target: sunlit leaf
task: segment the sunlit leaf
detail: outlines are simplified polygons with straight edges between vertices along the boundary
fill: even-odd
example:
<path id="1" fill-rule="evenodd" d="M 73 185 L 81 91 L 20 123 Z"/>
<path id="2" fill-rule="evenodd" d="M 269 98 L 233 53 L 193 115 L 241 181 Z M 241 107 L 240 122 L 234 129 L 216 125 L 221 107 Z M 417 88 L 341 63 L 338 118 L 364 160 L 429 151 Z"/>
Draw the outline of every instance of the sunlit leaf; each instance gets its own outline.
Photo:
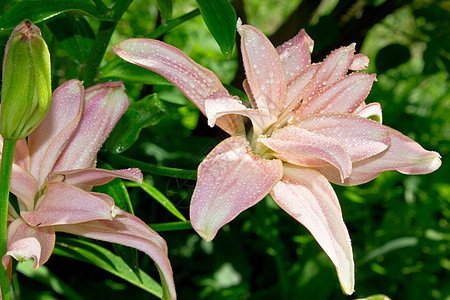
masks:
<path id="1" fill-rule="evenodd" d="M 53 18 L 63 13 L 70 12 L 80 14 L 89 15 L 102 20 L 112 20 L 111 17 L 103 13 L 89 0 L 27 0 L 19 2 L 6 12 L 0 19 L 0 28 L 6 30 L 13 29 L 18 24 L 26 18 L 34 23 L 38 23 L 48 19 Z"/>
<path id="2" fill-rule="evenodd" d="M 58 237 L 55 245 L 54 254 L 89 263 L 105 270 L 112 274 L 121 278 L 146 291 L 158 297 L 162 298 L 162 287 L 153 279 L 143 271 L 139 269 L 139 275 L 136 275 L 123 260 L 123 259 L 104 248 L 93 243 L 83 240 L 72 238 Z"/>
<path id="3" fill-rule="evenodd" d="M 126 112 L 119 121 L 105 144 L 105 148 L 109 151 L 117 153 L 121 153 L 131 147 L 138 138 L 141 130 L 146 127 L 157 124 L 160 121 L 166 117 L 167 113 L 165 107 L 156 94 L 152 94 L 130 105 L 130 106 Z"/>
<path id="4" fill-rule="evenodd" d="M 236 23 L 237 19 L 235 10 L 228 0 L 196 0 L 203 18 L 209 30 L 219 45 L 222 52 L 227 59 L 231 59 L 232 51 L 234 46 L 236 34 Z"/>

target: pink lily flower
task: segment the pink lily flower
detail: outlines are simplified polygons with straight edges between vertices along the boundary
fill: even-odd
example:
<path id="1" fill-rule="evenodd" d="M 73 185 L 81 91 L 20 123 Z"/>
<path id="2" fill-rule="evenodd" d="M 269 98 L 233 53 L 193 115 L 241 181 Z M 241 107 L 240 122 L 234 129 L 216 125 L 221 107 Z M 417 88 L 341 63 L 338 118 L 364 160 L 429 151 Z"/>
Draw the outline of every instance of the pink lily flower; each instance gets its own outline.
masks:
<path id="1" fill-rule="evenodd" d="M 114 205 L 114 200 L 106 194 L 91 192 L 92 187 L 107 183 L 115 178 L 122 178 L 142 182 L 142 174 L 139 169 L 107 170 L 95 168 L 97 153 L 119 119 L 128 108 L 128 100 L 122 82 L 113 82 L 93 86 L 85 91 L 80 80 L 70 80 L 59 87 L 53 92 L 50 110 L 42 122 L 27 138 L 17 141 L 11 180 L 11 191 L 17 198 L 20 209 L 17 213 L 10 203 L 9 207 L 7 247 L 7 252 L 2 259 L 3 266 L 11 269 L 11 257 L 21 261 L 34 258 L 34 269 L 42 265 L 49 259 L 55 244 L 55 232 L 60 231 L 109 242 L 121 244 L 141 250 L 154 260 L 160 272 L 166 299 L 175 299 L 176 295 L 171 266 L 167 255 L 167 246 L 164 239 L 138 218 L 122 210 Z"/>
<path id="2" fill-rule="evenodd" d="M 359 72 L 348 74 L 349 70 L 361 70 L 367 68 L 368 58 L 360 54 L 355 55 L 355 45 L 339 48 L 329 55 L 323 62 L 312 64 L 310 55 L 314 42 L 303 29 L 293 38 L 276 49 L 264 34 L 254 27 L 238 23 L 237 29 L 241 36 L 241 49 L 247 78 L 244 82 L 244 88 L 250 100 L 251 107 L 247 107 L 236 97 L 231 96 L 213 73 L 196 63 L 179 50 L 160 41 L 145 39 L 131 39 L 123 41 L 114 46 L 115 53 L 126 60 L 159 73 L 170 81 L 206 115 L 210 126 L 217 125 L 231 135 L 212 150 L 199 166 L 197 183 L 191 200 L 190 213 L 191 223 L 198 234 L 208 241 L 212 240 L 220 228 L 235 218 L 243 211 L 259 202 L 269 193 L 278 205 L 308 229 L 335 265 L 344 293 L 351 294 L 354 290 L 354 265 L 349 233 L 344 223 L 339 202 L 330 182 L 345 185 L 355 185 L 369 181 L 384 171 L 395 170 L 405 174 L 425 174 L 436 170 L 441 164 L 439 153 L 426 150 L 406 136 L 381 124 L 381 109 L 378 103 L 364 104 L 376 76 Z M 242 117 L 250 119 L 253 126 L 247 131 Z"/>

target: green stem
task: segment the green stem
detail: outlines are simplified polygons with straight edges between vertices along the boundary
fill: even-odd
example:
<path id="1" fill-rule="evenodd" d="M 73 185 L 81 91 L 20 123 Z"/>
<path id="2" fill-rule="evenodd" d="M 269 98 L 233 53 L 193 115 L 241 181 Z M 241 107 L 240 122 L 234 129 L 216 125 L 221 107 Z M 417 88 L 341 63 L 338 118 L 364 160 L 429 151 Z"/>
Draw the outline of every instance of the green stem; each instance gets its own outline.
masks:
<path id="1" fill-rule="evenodd" d="M 88 87 L 94 84 L 94 80 L 97 74 L 100 65 L 118 21 L 131 3 L 133 0 L 120 0 L 122 1 L 117 1 L 111 9 L 110 13 L 115 21 L 101 21 L 96 37 L 95 43 L 91 50 L 87 59 L 80 72 L 80 80 L 84 81 L 84 85 Z M 97 5 L 101 6 L 100 1 L 96 1 Z M 105 10 L 105 5 L 101 9 Z"/>
<path id="2" fill-rule="evenodd" d="M 172 20 L 166 24 L 158 26 L 156 29 L 146 36 L 146 38 L 155 39 L 159 38 L 160 37 L 171 30 L 172 29 L 185 22 L 201 14 L 199 9 L 196 9 L 182 16 Z"/>
<path id="3" fill-rule="evenodd" d="M 7 251 L 7 221 L 8 213 L 9 193 L 13 159 L 16 144 L 16 140 L 4 139 L 3 145 L 0 174 L 0 248 L 0 257 L 3 257 Z M 8 272 L 0 263 L 0 281 L 3 300 L 7 300 L 11 299 L 11 295 Z"/>
<path id="4" fill-rule="evenodd" d="M 122 16 L 123 14 L 128 8 L 133 1 L 134 0 L 119 0 L 115 2 L 111 9 L 112 15 L 114 19 L 115 20 L 119 20 Z"/>
<path id="5" fill-rule="evenodd" d="M 111 36 L 115 29 L 116 23 L 109 21 L 101 21 L 99 29 L 96 38 L 95 43 L 91 50 L 89 55 L 85 63 L 82 67 L 80 73 L 80 78 L 84 83 L 85 86 L 88 87 L 93 85 L 97 72 L 106 50 L 110 40 Z"/>
<path id="6" fill-rule="evenodd" d="M 102 0 L 93 0 L 93 1 L 97 7 L 103 14 L 107 14 L 109 9 L 108 8 L 103 2 Z"/>

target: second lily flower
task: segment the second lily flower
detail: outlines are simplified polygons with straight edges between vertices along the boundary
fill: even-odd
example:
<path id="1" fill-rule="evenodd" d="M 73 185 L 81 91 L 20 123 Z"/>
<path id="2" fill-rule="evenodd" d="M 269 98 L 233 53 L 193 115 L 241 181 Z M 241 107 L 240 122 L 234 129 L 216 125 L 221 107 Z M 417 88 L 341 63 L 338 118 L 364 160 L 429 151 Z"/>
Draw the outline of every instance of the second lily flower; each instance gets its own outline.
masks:
<path id="1" fill-rule="evenodd" d="M 116 178 L 122 178 L 142 182 L 142 174 L 139 169 L 107 170 L 96 168 L 96 156 L 102 145 L 128 106 L 128 100 L 122 82 L 113 82 L 93 86 L 85 91 L 80 80 L 70 80 L 59 87 L 53 92 L 50 110 L 38 127 L 25 139 L 18 140 L 14 157 L 11 180 L 11 191 L 17 198 L 20 210 L 16 211 L 12 205 L 9 206 L 8 219 L 7 253 L 1 258 L 4 268 L 11 268 L 11 257 L 21 261 L 34 258 L 34 268 L 41 266 L 51 257 L 55 243 L 55 232 L 60 231 L 132 247 L 144 252 L 154 260 L 160 272 L 166 299 L 175 299 L 176 295 L 171 266 L 168 257 L 166 242 L 140 219 L 118 208 L 111 197 L 106 194 L 91 192 L 92 187 L 104 184 Z M 0 136 L 0 146 L 3 140 Z"/>

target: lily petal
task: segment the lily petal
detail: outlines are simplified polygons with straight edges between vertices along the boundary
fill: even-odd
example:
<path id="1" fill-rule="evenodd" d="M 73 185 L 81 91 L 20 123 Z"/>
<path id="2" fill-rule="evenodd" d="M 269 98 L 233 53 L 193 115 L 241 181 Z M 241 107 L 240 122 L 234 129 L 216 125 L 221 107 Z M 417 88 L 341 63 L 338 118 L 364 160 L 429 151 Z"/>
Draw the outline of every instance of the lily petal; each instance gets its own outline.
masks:
<path id="1" fill-rule="evenodd" d="M 75 170 L 69 171 L 65 171 L 51 174 L 49 181 L 54 182 L 63 182 L 70 185 L 76 186 L 83 189 L 89 189 L 93 186 L 97 186 L 105 184 L 116 178 L 126 179 L 135 181 L 142 184 L 143 177 L 142 173 L 139 169 L 133 168 L 118 170 L 109 170 L 93 168 L 89 169 Z"/>
<path id="2" fill-rule="evenodd" d="M 113 51 L 120 57 L 129 62 L 151 70 L 161 75 L 174 84 L 180 90 L 204 113 L 204 101 L 214 95 L 221 97 L 229 96 L 227 91 L 214 73 L 200 65 L 187 56 L 180 50 L 161 41 L 148 39 L 128 39 L 113 46 Z"/>
<path id="3" fill-rule="evenodd" d="M 299 33 L 294 37 L 276 48 L 279 56 L 282 62 L 285 74 L 286 81 L 289 82 L 293 78 L 300 74 L 303 69 L 307 66 L 311 64 L 311 54 L 314 46 L 314 42 L 309 36 L 304 29 L 301 29 Z"/>
<path id="4" fill-rule="evenodd" d="M 21 210 L 30 210 L 34 209 L 35 196 L 39 189 L 39 185 L 36 179 L 28 172 L 19 166 L 13 163 L 12 168 L 10 187 L 10 191 L 17 197 L 19 204 Z"/>
<path id="5" fill-rule="evenodd" d="M 204 103 L 206 99 L 223 98 L 231 98 L 228 92 L 214 73 L 192 60 L 180 50 L 161 41 L 149 39 L 128 39 L 113 46 L 113 50 L 116 55 L 129 62 L 151 70 L 163 76 L 173 84 L 194 104 L 199 108 L 202 113 L 205 113 Z M 239 121 L 229 117 L 218 120 L 217 125 L 230 134 L 241 133 L 242 127 Z"/>
<path id="6" fill-rule="evenodd" d="M 24 261 L 33 258 L 34 260 L 33 270 L 45 263 L 49 258 L 53 250 L 55 242 L 55 235 L 52 227 L 46 227 L 40 228 L 32 227 L 27 224 L 20 218 L 13 221 L 8 227 L 7 247 L 7 251 L 5 255 L 2 259 L 2 263 L 5 268 L 8 266 L 11 256 L 12 257 L 19 261 Z"/>
<path id="7" fill-rule="evenodd" d="M 111 82 L 100 84 L 87 89 L 85 95 L 85 105 L 81 119 L 75 131 L 60 156 L 53 169 L 53 172 L 78 169 L 91 168 L 95 165 L 96 156 L 102 145 L 120 118 L 124 113 L 128 106 L 128 99 L 122 82 Z"/>
<path id="8" fill-rule="evenodd" d="M 344 293 L 348 295 L 352 294 L 354 290 L 354 266 L 352 250 L 348 231 L 344 223 L 338 199 L 332 187 L 323 175 L 314 170 L 286 165 L 285 165 L 283 179 L 273 188 L 271 195 L 278 205 L 308 229 L 322 248 L 330 258 L 337 270 L 338 276 Z"/>
<path id="9" fill-rule="evenodd" d="M 384 126 L 388 133 L 391 140 L 390 148 L 378 154 L 364 160 L 359 161 L 353 164 L 352 174 L 343 183 L 339 181 L 338 173 L 329 168 L 325 167 L 316 168 L 329 180 L 334 183 L 351 186 L 361 184 L 370 181 L 384 171 L 395 170 L 405 174 L 427 174 L 432 172 L 439 168 L 441 164 L 440 155 L 436 152 L 426 150 L 413 140 L 399 132 L 391 128 Z"/>
<path id="10" fill-rule="evenodd" d="M 256 107 L 258 107 L 253 95 L 249 84 L 247 79 L 244 79 L 243 84 L 242 83 L 245 92 L 247 95 L 249 99 L 251 106 L 251 108 L 255 109 L 259 109 Z"/>
<path id="11" fill-rule="evenodd" d="M 14 208 L 11 204 L 12 203 L 8 202 L 8 210 L 7 223 L 9 227 L 9 223 L 20 217 L 17 213 Z"/>
<path id="12" fill-rule="evenodd" d="M 50 173 L 60 154 L 63 150 L 76 128 L 80 119 L 83 106 L 84 89 L 81 82 L 77 80 L 69 80 L 57 88 L 53 93 L 51 107 L 47 115 L 38 127 L 32 132 L 28 138 L 28 142 L 31 156 L 31 172 L 38 180 L 41 185 L 44 181 L 46 176 Z"/>
<path id="13" fill-rule="evenodd" d="M 43 226 L 78 223 L 96 220 L 110 220 L 114 218 L 117 213 L 118 208 L 103 200 L 103 198 L 96 197 L 90 193 L 68 184 L 56 182 L 48 182 L 46 193 L 38 200 L 35 211 L 21 211 L 20 215 L 29 225 L 39 227 Z"/>
<path id="14" fill-rule="evenodd" d="M 353 163 L 360 160 L 370 157 L 387 149 L 390 144 L 390 139 L 387 131 L 384 126 L 377 122 L 351 114 L 318 114 L 305 117 L 298 120 L 295 124 L 297 126 L 315 133 L 323 135 L 338 140 L 348 152 Z"/>
<path id="15" fill-rule="evenodd" d="M 373 102 L 375 103 L 366 104 L 363 102 L 358 109 L 354 111 L 354 114 L 358 115 L 364 118 L 369 118 L 374 120 L 380 123 L 381 124 L 383 119 L 382 118 L 382 111 L 381 106 L 379 103 Z"/>
<path id="16" fill-rule="evenodd" d="M 283 66 L 276 50 L 270 41 L 261 31 L 254 27 L 249 25 L 242 25 L 238 23 L 237 29 L 241 37 L 241 48 L 244 65 L 248 82 L 259 110 L 265 111 L 273 115 L 278 116 L 284 104 L 286 92 L 286 82 L 285 80 Z"/>
<path id="17" fill-rule="evenodd" d="M 278 160 L 265 160 L 252 153 L 249 144 L 244 137 L 233 136 L 223 141 L 212 150 L 199 166 L 198 173 L 198 180 L 191 200 L 190 211 L 191 224 L 200 236 L 209 242 L 214 238 L 220 228 L 232 220 L 243 211 L 257 203 L 267 195 L 273 187 L 282 177 L 282 162 Z"/>
<path id="18" fill-rule="evenodd" d="M 373 82 L 376 78 L 375 74 L 358 73 L 354 73 L 331 85 L 327 89 L 317 96 L 313 97 L 304 104 L 301 107 L 297 114 L 298 117 L 305 116 L 311 114 L 331 112 L 342 113 L 350 113 L 356 110 L 367 97 L 372 87 Z"/>
<path id="19" fill-rule="evenodd" d="M 351 70 L 363 70 L 368 68 L 369 64 L 369 59 L 368 57 L 360 53 L 355 55 L 352 63 L 349 68 Z"/>
<path id="20" fill-rule="evenodd" d="M 31 170 L 30 169 L 30 157 L 27 142 L 25 139 L 21 139 L 16 142 L 16 145 L 14 153 L 14 163 L 21 167 L 27 171 Z M 3 147 L 3 145 L 0 146 Z"/>
<path id="21" fill-rule="evenodd" d="M 164 299 L 176 299 L 176 293 L 172 270 L 167 254 L 167 246 L 164 240 L 154 231 L 138 218 L 119 209 L 118 217 L 112 220 L 96 221 L 92 221 L 79 224 L 65 225 L 54 226 L 55 230 L 82 236 L 89 238 L 120 244 L 137 249 L 144 252 L 154 260 L 160 272 L 164 292 L 165 296 Z"/>
<path id="22" fill-rule="evenodd" d="M 293 110 L 297 108 L 300 104 L 306 94 L 306 88 L 312 79 L 319 68 L 321 64 L 313 64 L 304 69 L 298 76 L 291 79 L 288 83 L 286 102 L 285 106 L 287 107 L 286 110 Z"/>
<path id="23" fill-rule="evenodd" d="M 331 164 L 339 171 L 342 181 L 349 176 L 352 170 L 351 160 L 348 152 L 338 140 L 294 126 L 286 126 L 274 132 L 272 136 L 268 138 L 261 136 L 258 141 L 274 151 L 273 155 L 278 158 L 296 165 L 309 167 L 320 166 Z"/>
<path id="24" fill-rule="evenodd" d="M 337 49 L 333 52 L 321 63 L 319 68 L 312 80 L 308 86 L 308 92 L 304 96 L 304 104 L 312 100 L 309 96 L 321 94 L 322 90 L 333 84 L 337 81 L 344 77 L 347 73 L 349 68 L 353 61 L 354 57 L 355 44 L 354 43 L 346 47 L 342 47 Z"/>
<path id="25" fill-rule="evenodd" d="M 216 119 L 222 116 L 231 114 L 235 114 L 248 117 L 252 122 L 254 129 L 254 134 L 258 135 L 265 129 L 277 121 L 276 117 L 267 112 L 248 108 L 246 107 L 240 102 L 238 100 L 234 101 L 229 101 L 229 99 L 217 98 L 219 99 L 208 99 L 205 103 L 205 111 L 208 118 L 208 125 L 212 127 L 215 123 Z"/>

